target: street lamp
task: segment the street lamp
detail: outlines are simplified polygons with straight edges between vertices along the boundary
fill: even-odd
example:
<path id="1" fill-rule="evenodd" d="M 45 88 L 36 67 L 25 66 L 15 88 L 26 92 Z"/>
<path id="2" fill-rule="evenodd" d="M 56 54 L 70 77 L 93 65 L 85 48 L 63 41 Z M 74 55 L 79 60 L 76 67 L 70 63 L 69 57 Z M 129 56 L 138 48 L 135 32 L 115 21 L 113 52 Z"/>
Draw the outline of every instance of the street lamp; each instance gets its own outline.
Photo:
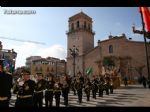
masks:
<path id="1" fill-rule="evenodd" d="M 75 46 L 75 44 L 72 49 L 69 49 L 71 54 L 73 57 L 73 68 L 74 78 L 75 76 L 75 58 L 78 54 L 78 50 L 79 51 Z"/>
<path id="2" fill-rule="evenodd" d="M 150 33 L 145 31 L 145 25 L 143 21 L 143 17 L 141 14 L 142 19 L 142 23 L 143 27 L 142 31 L 136 30 L 135 31 L 135 27 L 134 24 L 132 28 L 134 33 L 143 34 L 144 40 L 145 49 L 146 55 L 147 71 L 148 73 L 148 78 L 150 81 L 150 72 L 149 67 L 150 67 L 149 63 L 149 59 L 148 56 L 149 58 L 148 53 L 148 45 L 146 40 L 146 36 L 149 40 L 150 36 Z"/>

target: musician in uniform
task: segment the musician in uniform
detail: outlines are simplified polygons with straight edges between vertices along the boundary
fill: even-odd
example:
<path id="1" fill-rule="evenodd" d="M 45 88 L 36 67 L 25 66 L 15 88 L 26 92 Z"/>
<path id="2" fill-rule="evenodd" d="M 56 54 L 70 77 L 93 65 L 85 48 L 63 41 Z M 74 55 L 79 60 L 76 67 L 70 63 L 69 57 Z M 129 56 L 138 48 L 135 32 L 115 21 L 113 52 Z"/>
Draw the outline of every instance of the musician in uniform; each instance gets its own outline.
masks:
<path id="1" fill-rule="evenodd" d="M 64 104 L 67 108 L 68 104 L 68 98 L 69 90 L 69 86 L 66 79 L 64 79 L 62 83 L 62 95 L 64 98 Z"/>
<path id="2" fill-rule="evenodd" d="M 92 84 L 91 89 L 92 87 L 92 90 L 93 98 L 96 99 L 96 94 L 98 90 L 98 82 L 95 77 L 93 77 Z"/>
<path id="3" fill-rule="evenodd" d="M 71 88 L 74 93 L 75 96 L 76 94 L 76 88 L 75 90 L 76 79 L 77 78 L 73 77 L 71 83 Z"/>
<path id="4" fill-rule="evenodd" d="M 91 85 L 90 79 L 88 78 L 86 82 L 84 87 L 84 91 L 87 97 L 87 101 L 90 101 L 90 97 Z"/>
<path id="5" fill-rule="evenodd" d="M 62 88 L 62 84 L 60 82 L 59 78 L 57 78 L 54 85 L 54 95 L 55 97 L 56 107 L 59 107 L 60 105 L 60 97 Z"/>
<path id="6" fill-rule="evenodd" d="M 69 88 L 69 92 L 70 92 L 71 84 L 71 77 L 68 75 L 66 73 L 64 78 L 67 82 Z"/>
<path id="7" fill-rule="evenodd" d="M 22 74 L 23 78 L 23 79 L 20 83 L 20 80 L 17 84 L 16 86 L 15 84 L 14 90 L 13 92 L 17 94 L 17 99 L 15 105 L 15 107 L 32 107 L 33 105 L 33 97 L 35 85 L 35 81 L 31 80 L 30 77 L 30 72 L 26 70 L 23 70 Z"/>
<path id="8" fill-rule="evenodd" d="M 110 88 L 110 93 L 113 94 L 114 87 L 113 83 L 113 79 L 111 77 L 110 81 L 110 85 L 109 90 Z"/>
<path id="9" fill-rule="evenodd" d="M 43 96 L 44 98 L 43 93 L 44 89 L 45 91 L 46 85 L 46 80 L 43 79 L 43 74 L 41 73 L 37 73 L 37 82 L 35 86 L 35 90 L 33 99 L 34 103 L 34 106 L 37 107 L 42 107 L 43 105 Z"/>
<path id="10" fill-rule="evenodd" d="M 82 95 L 83 83 L 78 77 L 77 79 L 77 83 L 76 81 L 75 87 L 77 91 L 78 97 L 78 102 L 81 103 L 82 103 Z"/>
<path id="11" fill-rule="evenodd" d="M 103 92 L 104 88 L 103 84 L 104 86 L 104 81 L 103 76 L 100 76 L 98 82 L 99 95 L 99 97 L 103 97 Z"/>
<path id="12" fill-rule="evenodd" d="M 52 104 L 53 100 L 54 92 L 54 86 L 55 82 L 53 76 L 51 75 L 49 76 L 48 77 L 48 81 L 47 79 L 46 86 L 45 97 L 45 101 L 46 107 L 52 107 L 53 102 Z"/>
<path id="13" fill-rule="evenodd" d="M 0 60 L 0 107 L 9 107 L 9 101 L 11 97 L 11 89 L 13 85 L 12 82 L 12 75 L 11 74 L 7 74 L 7 73 L 3 71 L 3 60 Z"/>
<path id="14" fill-rule="evenodd" d="M 104 86 L 106 93 L 106 95 L 109 95 L 110 82 L 110 79 L 109 74 L 106 74 L 105 78 L 105 82 Z"/>

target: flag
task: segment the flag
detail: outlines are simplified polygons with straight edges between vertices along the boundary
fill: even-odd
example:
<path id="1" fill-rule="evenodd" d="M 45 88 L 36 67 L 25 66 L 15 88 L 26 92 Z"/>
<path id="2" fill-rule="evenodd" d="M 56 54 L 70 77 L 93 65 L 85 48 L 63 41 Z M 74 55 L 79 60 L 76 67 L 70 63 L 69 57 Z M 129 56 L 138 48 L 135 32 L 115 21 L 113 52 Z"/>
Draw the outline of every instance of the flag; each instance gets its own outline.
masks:
<path id="1" fill-rule="evenodd" d="M 148 32 L 150 32 L 150 12 L 148 8 L 149 7 L 139 7 L 139 12 L 142 14 L 145 25 Z"/>
<path id="2" fill-rule="evenodd" d="M 92 73 L 92 71 L 93 71 L 91 67 L 87 69 L 86 72 L 88 75 Z"/>

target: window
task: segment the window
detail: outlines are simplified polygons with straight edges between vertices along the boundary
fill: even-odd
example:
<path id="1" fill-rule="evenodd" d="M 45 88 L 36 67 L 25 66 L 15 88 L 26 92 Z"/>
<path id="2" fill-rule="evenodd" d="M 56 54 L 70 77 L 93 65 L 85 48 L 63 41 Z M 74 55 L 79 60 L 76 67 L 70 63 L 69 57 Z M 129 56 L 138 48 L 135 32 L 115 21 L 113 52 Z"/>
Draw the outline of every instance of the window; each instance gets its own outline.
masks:
<path id="1" fill-rule="evenodd" d="M 109 45 L 109 53 L 113 53 L 113 46 L 111 45 Z"/>
<path id="2" fill-rule="evenodd" d="M 74 24 L 72 22 L 71 26 L 71 30 L 74 30 Z"/>
<path id="3" fill-rule="evenodd" d="M 77 28 L 79 28 L 80 24 L 79 26 L 79 21 L 77 21 Z"/>

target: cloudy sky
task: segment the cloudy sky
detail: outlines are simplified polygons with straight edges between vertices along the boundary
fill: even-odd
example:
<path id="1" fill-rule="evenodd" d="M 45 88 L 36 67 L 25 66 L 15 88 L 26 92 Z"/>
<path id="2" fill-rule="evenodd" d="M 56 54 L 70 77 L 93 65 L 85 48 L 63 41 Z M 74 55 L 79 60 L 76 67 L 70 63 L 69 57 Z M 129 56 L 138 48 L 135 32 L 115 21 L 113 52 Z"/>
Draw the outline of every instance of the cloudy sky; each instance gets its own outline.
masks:
<path id="1" fill-rule="evenodd" d="M 98 40 L 103 40 L 107 39 L 110 34 L 114 36 L 123 34 L 124 33 L 126 34 L 127 38 L 132 38 L 132 40 L 139 41 L 143 41 L 143 36 L 135 34 L 132 33 L 132 26 L 134 23 L 137 29 L 141 29 L 141 21 L 140 14 L 137 7 L 18 7 L 14 8 L 10 7 L 0 7 L 0 37 L 1 37 L 12 38 L 29 41 L 33 41 L 45 43 L 44 45 L 42 44 L 35 44 L 30 42 L 26 42 L 22 41 L 22 42 L 4 39 L 0 38 L 0 42 L 1 40 L 3 44 L 3 49 L 12 49 L 12 48 L 18 53 L 16 61 L 16 67 L 23 66 L 25 65 L 26 58 L 30 56 L 40 56 L 45 57 L 49 56 L 58 58 L 62 59 L 66 59 L 67 49 L 67 37 L 66 32 L 68 29 L 68 18 L 82 11 L 88 15 L 93 19 L 93 29 L 96 33 L 95 38 L 95 46 Z M 23 11 L 28 10 L 36 11 L 36 13 L 34 14 L 21 14 L 23 15 L 17 14 L 7 14 L 10 13 L 5 11 L 11 11 L 9 10 L 13 10 L 17 11 L 19 10 Z"/>

